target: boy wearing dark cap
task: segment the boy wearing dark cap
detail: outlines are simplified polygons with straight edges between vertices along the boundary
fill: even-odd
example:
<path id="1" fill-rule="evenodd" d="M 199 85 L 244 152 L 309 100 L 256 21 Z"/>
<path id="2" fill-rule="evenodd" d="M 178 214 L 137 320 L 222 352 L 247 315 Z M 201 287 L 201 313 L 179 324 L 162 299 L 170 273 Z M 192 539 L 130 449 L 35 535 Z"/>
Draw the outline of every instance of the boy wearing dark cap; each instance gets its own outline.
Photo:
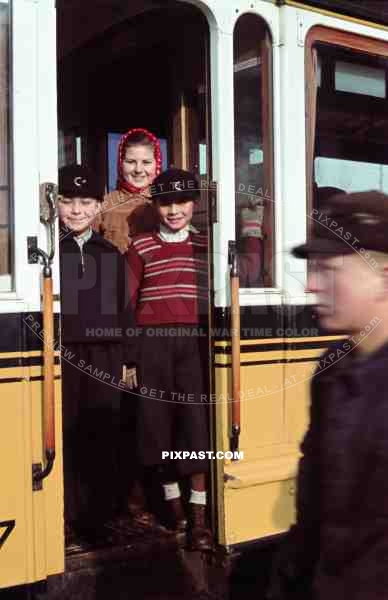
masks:
<path id="1" fill-rule="evenodd" d="M 134 325 L 133 314 L 128 302 L 127 271 L 125 260 L 113 245 L 91 229 L 90 225 L 99 210 L 100 195 L 94 184 L 96 179 L 86 167 L 71 164 L 60 169 L 58 207 L 60 228 L 62 346 L 67 350 L 62 354 L 63 386 L 63 425 L 65 505 L 65 520 L 69 543 L 74 531 L 83 532 L 94 537 L 102 530 L 102 526 L 112 515 L 114 508 L 114 491 L 117 486 L 117 439 L 121 390 L 125 383 L 121 381 L 123 365 L 131 363 L 132 351 L 125 333 Z"/>
<path id="2" fill-rule="evenodd" d="M 208 467 L 206 452 L 209 444 L 207 414 L 204 398 L 204 374 L 200 344 L 206 340 L 206 328 L 208 306 L 207 237 L 194 231 L 191 225 L 194 206 L 199 194 L 198 182 L 192 173 L 171 168 L 158 176 L 151 187 L 152 198 L 161 223 L 157 232 L 135 236 L 128 253 L 131 287 L 131 300 L 136 311 L 136 320 L 142 331 L 138 361 L 140 368 L 140 397 L 137 426 L 137 450 L 142 466 L 157 468 L 175 529 L 183 532 L 187 525 L 178 479 L 189 478 L 191 483 L 189 525 L 189 541 L 191 549 L 206 550 L 212 549 L 212 535 L 206 524 L 206 474 Z M 191 459 L 174 460 L 173 451 L 190 452 Z"/>
<path id="3" fill-rule="evenodd" d="M 322 326 L 330 333 L 345 332 L 349 337 L 334 344 L 319 361 L 312 382 L 310 424 L 302 445 L 302 457 L 299 465 L 296 525 L 292 527 L 275 563 L 269 598 L 273 600 L 297 599 L 324 600 L 381 600 L 388 597 L 388 263 L 388 196 L 376 191 L 336 195 L 326 200 L 310 214 L 314 225 L 314 238 L 294 250 L 294 256 L 311 260 L 307 287 L 317 295 L 317 313 Z"/>

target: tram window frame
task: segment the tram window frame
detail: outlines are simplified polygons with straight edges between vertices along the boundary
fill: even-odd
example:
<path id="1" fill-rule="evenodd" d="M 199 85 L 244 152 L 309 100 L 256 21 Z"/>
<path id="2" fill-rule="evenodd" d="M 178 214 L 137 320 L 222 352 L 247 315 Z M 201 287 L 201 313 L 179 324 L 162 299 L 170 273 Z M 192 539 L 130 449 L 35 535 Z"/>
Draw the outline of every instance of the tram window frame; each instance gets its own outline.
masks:
<path id="1" fill-rule="evenodd" d="M 262 81 L 258 93 L 259 104 L 257 112 L 262 117 L 259 122 L 251 123 L 250 130 L 256 129 L 261 137 L 261 151 L 264 158 L 263 163 L 263 183 L 258 187 L 248 180 L 246 190 L 255 189 L 252 198 L 260 196 L 260 189 L 263 189 L 263 223 L 262 253 L 264 260 L 261 268 L 262 280 L 254 282 L 250 285 L 241 285 L 240 290 L 245 293 L 269 290 L 277 291 L 275 280 L 276 273 L 275 256 L 275 240 L 273 234 L 275 230 L 275 213 L 274 190 L 275 179 L 274 156 L 274 125 L 273 62 L 273 41 L 271 29 L 263 17 L 256 13 L 246 12 L 239 16 L 234 26 L 233 37 L 234 54 L 233 59 L 234 79 L 234 96 L 235 112 L 234 116 L 235 162 L 235 172 L 236 184 L 235 197 L 236 225 L 235 238 L 237 243 L 243 238 L 239 236 L 239 207 L 237 199 L 241 186 L 238 175 L 239 167 L 238 141 L 237 92 L 236 64 L 243 63 L 242 56 L 238 54 L 240 40 L 237 37 L 239 32 L 238 28 L 240 24 L 244 33 L 244 26 L 250 18 L 249 28 L 257 28 L 254 46 L 244 49 L 255 55 L 246 61 L 252 60 L 252 66 L 261 69 L 254 75 Z M 253 62 L 252 58 L 258 58 L 257 64 Z M 249 41 L 253 41 L 252 37 Z"/>
<path id="2" fill-rule="evenodd" d="M 370 58 L 373 56 L 375 62 L 382 58 L 386 61 L 385 72 L 385 101 L 388 102 L 388 42 L 351 32 L 346 32 L 319 25 L 311 28 L 306 37 L 305 47 L 306 99 L 306 160 L 307 214 L 311 214 L 314 207 L 314 163 L 316 159 L 317 114 L 318 104 L 318 90 L 321 85 L 334 92 L 348 94 L 336 89 L 335 82 L 335 70 L 336 62 L 342 61 L 344 56 L 348 55 L 349 62 L 371 66 Z M 317 49 L 320 45 L 327 48 L 329 57 L 320 66 L 320 85 L 317 81 L 318 65 L 318 54 Z M 312 237 L 312 219 L 307 220 L 307 238 Z M 373 101 L 383 100 L 372 95 L 366 96 Z M 365 97 L 363 93 L 357 93 L 358 96 Z"/>
<path id="3" fill-rule="evenodd" d="M 13 158 L 12 133 L 13 129 L 12 122 L 12 0 L 0 0 L 0 10 L 4 8 L 5 12 L 4 21 L 2 24 L 6 26 L 6 38 L 2 40 L 2 44 L 4 51 L 4 60 L 2 60 L 4 68 L 4 79 L 8 84 L 2 88 L 5 92 L 3 96 L 4 106 L 4 120 L 6 123 L 4 129 L 5 165 L 3 176 L 5 183 L 0 182 L 0 191 L 7 197 L 4 206 L 1 211 L 5 215 L 0 217 L 0 230 L 5 231 L 7 235 L 4 238 L 4 244 L 0 243 L 0 252 L 6 251 L 7 272 L 0 273 L 0 297 L 7 295 L 5 299 L 9 299 L 9 293 L 14 290 L 14 250 L 13 246 L 14 236 L 14 220 L 13 183 L 12 156 Z"/>

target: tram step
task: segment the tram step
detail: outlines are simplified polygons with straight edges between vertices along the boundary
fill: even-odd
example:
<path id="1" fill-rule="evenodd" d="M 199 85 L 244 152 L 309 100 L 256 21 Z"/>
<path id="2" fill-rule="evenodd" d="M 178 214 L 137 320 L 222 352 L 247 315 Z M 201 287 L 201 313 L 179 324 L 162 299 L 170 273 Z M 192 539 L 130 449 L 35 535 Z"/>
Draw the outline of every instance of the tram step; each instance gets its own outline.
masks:
<path id="1" fill-rule="evenodd" d="M 132 544 L 120 548 L 116 547 L 76 554 L 67 558 L 66 565 L 66 572 L 62 575 L 50 577 L 41 590 L 33 593 L 31 600 L 127 600 L 131 598 L 138 600 L 203 600 L 207 599 L 222 600 L 226 598 L 226 591 L 225 569 L 215 566 L 215 562 L 197 552 L 188 552 L 166 538 L 141 544 Z"/>

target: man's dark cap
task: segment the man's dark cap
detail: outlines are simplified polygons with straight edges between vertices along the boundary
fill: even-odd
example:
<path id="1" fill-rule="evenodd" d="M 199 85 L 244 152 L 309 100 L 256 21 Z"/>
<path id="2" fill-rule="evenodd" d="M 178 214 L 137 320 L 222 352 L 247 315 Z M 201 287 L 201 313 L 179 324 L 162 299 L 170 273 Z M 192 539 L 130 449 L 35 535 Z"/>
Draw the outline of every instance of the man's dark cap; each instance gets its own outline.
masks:
<path id="1" fill-rule="evenodd" d="M 63 196 L 71 198 L 76 197 L 93 198 L 101 202 L 102 199 L 96 183 L 96 177 L 90 169 L 84 166 L 74 164 L 65 166 L 59 169 L 58 193 Z"/>
<path id="2" fill-rule="evenodd" d="M 195 174 L 186 170 L 176 169 L 168 169 L 155 178 L 151 187 L 151 193 L 153 201 L 157 200 L 161 205 L 167 205 L 173 203 L 185 202 L 191 200 L 195 201 L 199 196 L 200 193 L 198 180 Z"/>
<path id="3" fill-rule="evenodd" d="M 388 253 L 388 196 L 378 191 L 367 191 L 347 194 L 343 193 L 332 196 L 322 203 L 320 207 L 312 210 L 309 216 L 313 223 L 313 232 L 312 239 L 303 244 L 293 248 L 293 255 L 299 258 L 307 258 L 312 255 L 335 255 L 356 252 L 363 254 L 368 250 Z"/>

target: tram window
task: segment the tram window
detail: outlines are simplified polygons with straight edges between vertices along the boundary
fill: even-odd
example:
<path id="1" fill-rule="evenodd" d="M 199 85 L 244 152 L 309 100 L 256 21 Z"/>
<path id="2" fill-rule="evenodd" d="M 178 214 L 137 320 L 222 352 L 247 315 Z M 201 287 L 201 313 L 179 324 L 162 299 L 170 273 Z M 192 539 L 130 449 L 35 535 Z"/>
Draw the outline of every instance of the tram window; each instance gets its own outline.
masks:
<path id="1" fill-rule="evenodd" d="M 348 44 L 342 39 L 343 46 L 325 41 L 321 38 L 312 42 L 307 74 L 308 118 L 307 128 L 308 134 L 308 164 L 310 204 L 316 207 L 329 195 L 341 190 L 348 192 L 376 189 L 388 193 L 388 107 L 387 88 L 388 66 L 388 44 L 371 40 L 365 41 L 361 44 L 361 38 L 349 34 Z M 330 41 L 336 42 L 335 35 L 332 31 Z"/>
<path id="2" fill-rule="evenodd" d="M 1 83 L 0 88 L 0 291 L 9 291 L 11 287 L 11 258 L 10 245 L 11 223 L 11 214 L 10 205 L 11 201 L 10 188 L 10 172 L 9 157 L 10 153 L 9 142 L 9 112 L 10 108 L 9 101 L 9 37 L 10 9 L 8 1 L 1 0 L 0 5 L 0 79 Z"/>
<path id="3" fill-rule="evenodd" d="M 235 169 L 236 191 L 236 236 L 239 252 L 245 257 L 240 262 L 240 287 L 272 287 L 274 277 L 273 244 L 274 218 L 273 185 L 272 112 L 272 45 L 268 28 L 260 18 L 252 14 L 245 14 L 238 19 L 234 33 L 234 89 L 235 111 Z"/>
<path id="4" fill-rule="evenodd" d="M 337 61 L 335 65 L 335 90 L 340 91 L 384 98 L 386 97 L 386 87 L 385 70 L 357 64 L 349 62 Z"/>

